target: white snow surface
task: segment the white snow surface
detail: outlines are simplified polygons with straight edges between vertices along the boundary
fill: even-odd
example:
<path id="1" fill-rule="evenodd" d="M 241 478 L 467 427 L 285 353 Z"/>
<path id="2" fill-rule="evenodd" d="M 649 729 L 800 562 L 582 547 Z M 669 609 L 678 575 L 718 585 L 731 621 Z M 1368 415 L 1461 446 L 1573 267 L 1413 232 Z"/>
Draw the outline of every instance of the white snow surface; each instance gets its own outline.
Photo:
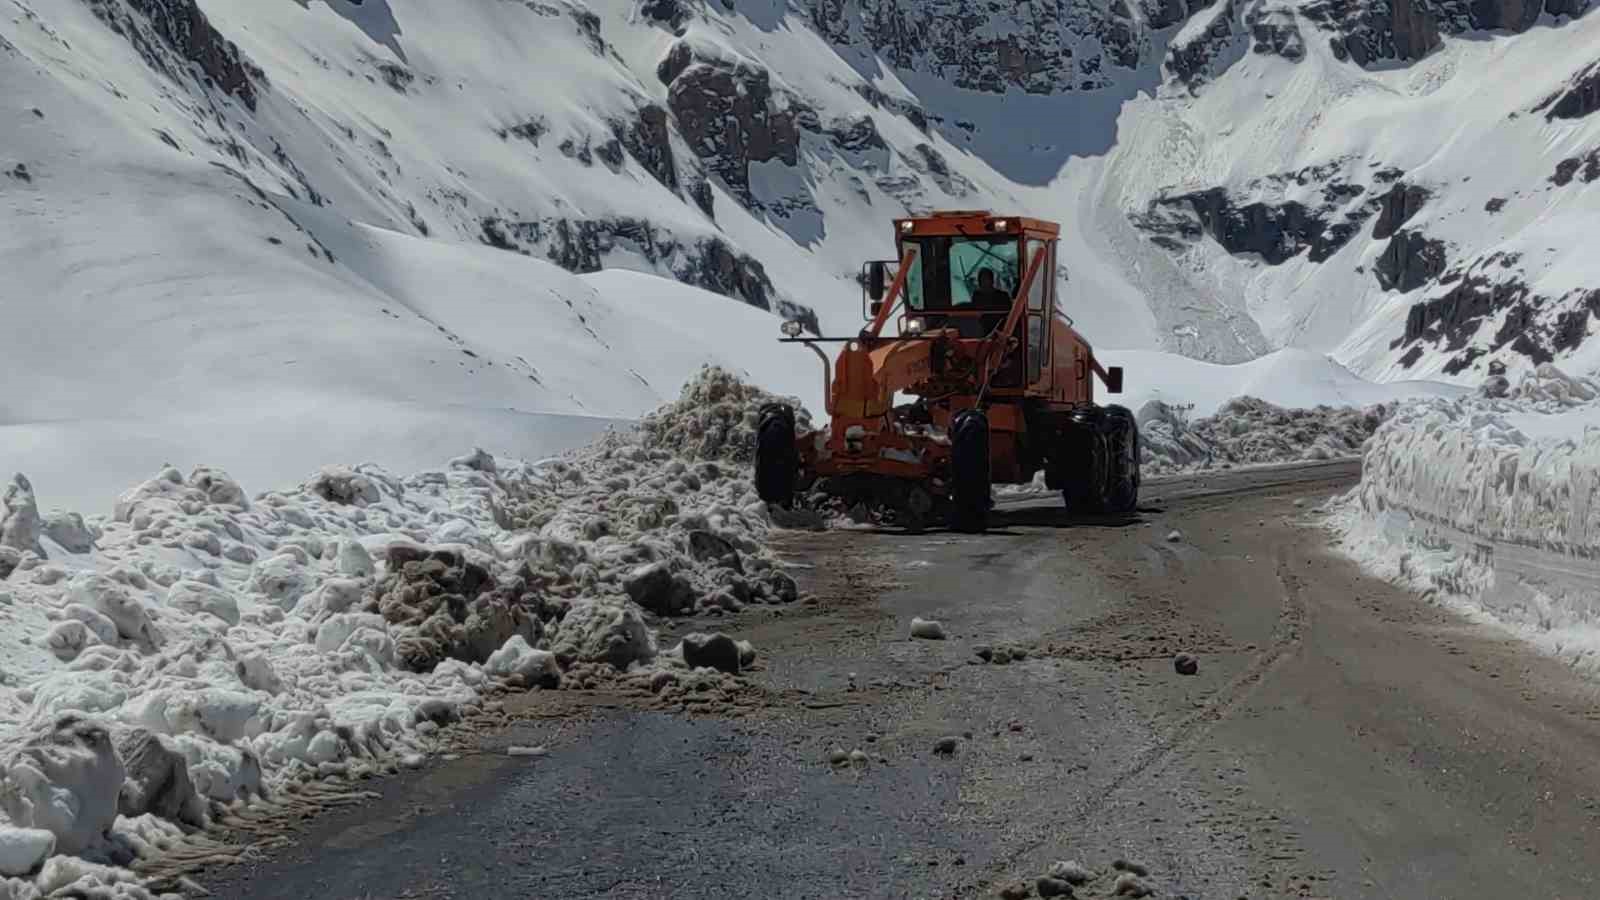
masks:
<path id="1" fill-rule="evenodd" d="M 74 553 L 36 528 L 0 528 L 0 799 L 0 865 L 20 869 L 42 840 L 21 828 L 53 834 L 55 852 L 102 862 L 153 827 L 129 816 L 123 755 L 147 731 L 138 777 L 181 763 L 198 800 L 232 805 L 298 780 L 359 773 L 431 752 L 441 714 L 477 705 L 496 684 L 553 686 L 571 668 L 606 664 L 648 685 L 661 667 L 683 664 L 661 655 L 640 605 L 660 598 L 634 584 L 639 568 L 659 567 L 694 609 L 725 612 L 746 603 L 793 601 L 795 587 L 763 545 L 769 522 L 748 470 L 759 406 L 771 398 L 719 369 L 706 369 L 637 430 L 610 433 L 577 452 L 533 463 L 476 451 L 404 479 L 372 464 L 327 467 L 296 487 L 252 496 L 220 468 L 166 469 L 117 497 L 112 514 L 85 517 L 90 546 Z M 20 475 L 5 494 L 6 524 L 37 504 Z M 460 622 L 424 583 L 468 593 L 472 614 Z M 146 797 L 140 809 L 196 816 L 185 797 Z M 39 890 L 61 873 L 48 865 L 32 884 Z"/>
<path id="2" fill-rule="evenodd" d="M 1505 398 L 1424 399 L 1404 406 L 1375 433 L 1364 454 L 1361 484 L 1331 506 L 1330 522 L 1345 552 L 1377 574 L 1452 603 L 1482 619 L 1502 625 L 1585 670 L 1600 675 L 1600 571 L 1593 561 L 1600 556 L 1600 383 L 1567 375 L 1548 363 L 1520 377 Z"/>

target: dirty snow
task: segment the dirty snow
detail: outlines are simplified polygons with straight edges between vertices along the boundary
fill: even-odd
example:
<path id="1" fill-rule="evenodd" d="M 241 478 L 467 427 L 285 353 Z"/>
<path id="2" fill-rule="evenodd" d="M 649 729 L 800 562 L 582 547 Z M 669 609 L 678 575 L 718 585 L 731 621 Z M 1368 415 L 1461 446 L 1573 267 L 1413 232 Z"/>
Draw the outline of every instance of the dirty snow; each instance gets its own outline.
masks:
<path id="1" fill-rule="evenodd" d="M 1330 523 L 1344 551 L 1376 574 L 1452 604 L 1474 616 L 1506 627 L 1579 668 L 1600 674 L 1600 589 L 1593 561 L 1600 552 L 1600 382 L 1570 376 L 1546 363 L 1508 387 L 1500 384 L 1476 397 L 1456 400 L 1430 399 L 1404 405 L 1375 434 L 1365 454 L 1361 484 L 1330 506 Z"/>
<path id="2" fill-rule="evenodd" d="M 27 479 L 18 475 L 0 496 L 0 659 L 0 868 L 11 875 L 31 873 L 47 842 L 56 856 L 29 883 L 0 881 L 0 895 L 22 896 L 83 877 L 107 881 L 144 848 L 153 828 L 201 825 L 221 807 L 276 793 L 292 781 L 367 773 L 396 762 L 411 765 L 438 747 L 438 730 L 498 688 L 592 683 L 598 666 L 662 693 L 685 676 L 683 654 L 661 654 L 647 603 L 664 613 L 720 615 L 748 604 L 793 602 L 796 587 L 763 544 L 770 525 L 747 467 L 759 406 L 772 397 L 710 367 L 634 432 L 614 432 L 566 456 L 529 463 L 476 451 L 406 478 L 371 464 L 326 467 L 296 487 L 252 496 L 221 468 L 167 469 L 118 496 L 111 516 L 43 517 Z M 735 673 L 755 661 L 756 647 L 718 634 L 715 668 Z M 54 864 L 70 855 L 112 868 L 92 871 Z M 655 582 L 635 584 L 640 568 L 656 573 Z M 71 522 L 53 533 L 44 522 Z"/>

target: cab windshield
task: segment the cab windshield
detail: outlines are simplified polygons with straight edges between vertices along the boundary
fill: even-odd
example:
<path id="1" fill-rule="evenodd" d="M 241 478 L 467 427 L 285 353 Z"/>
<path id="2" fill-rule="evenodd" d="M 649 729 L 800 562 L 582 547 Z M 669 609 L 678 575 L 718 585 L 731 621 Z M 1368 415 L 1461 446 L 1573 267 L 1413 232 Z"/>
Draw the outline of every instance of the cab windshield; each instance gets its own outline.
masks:
<path id="1" fill-rule="evenodd" d="M 953 310 L 1009 307 L 1020 282 L 1019 259 L 1019 242 L 1015 236 L 928 236 L 904 239 L 901 253 L 908 247 L 915 246 L 918 252 L 905 279 L 906 304 L 913 310 Z M 993 274 L 993 288 L 985 291 L 980 273 L 986 271 Z"/>

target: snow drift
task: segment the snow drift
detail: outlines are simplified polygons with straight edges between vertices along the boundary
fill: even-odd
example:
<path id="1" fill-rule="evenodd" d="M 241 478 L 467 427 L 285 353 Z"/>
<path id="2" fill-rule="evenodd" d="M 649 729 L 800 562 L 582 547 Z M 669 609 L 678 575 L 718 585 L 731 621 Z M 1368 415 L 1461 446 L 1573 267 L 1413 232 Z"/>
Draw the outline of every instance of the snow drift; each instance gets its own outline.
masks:
<path id="1" fill-rule="evenodd" d="M 1452 400 L 1432 399 L 1404 405 L 1375 433 L 1365 453 L 1361 484 L 1334 506 L 1331 521 L 1346 551 L 1374 571 L 1425 592 L 1450 598 L 1589 668 L 1600 662 L 1600 607 L 1595 600 L 1600 582 L 1594 562 L 1600 555 L 1600 382 L 1572 377 L 1548 364 L 1526 374 L 1514 385 L 1492 378 L 1482 396 Z"/>
<path id="2" fill-rule="evenodd" d="M 610 432 L 582 450 L 532 464 L 477 451 L 405 478 L 374 465 L 328 466 L 295 488 L 251 496 L 221 468 L 167 469 L 120 495 L 110 516 L 42 516 L 26 478 L 12 480 L 0 511 L 0 813 L 0 870 L 33 880 L 7 888 L 20 897 L 61 874 L 45 862 L 50 853 L 124 865 L 157 835 L 200 826 L 220 808 L 276 793 L 297 780 L 356 775 L 429 752 L 439 728 L 496 689 L 589 684 L 598 668 L 657 692 L 673 690 L 686 651 L 662 648 L 650 623 L 658 616 L 726 613 L 752 603 L 792 603 L 797 589 L 763 544 L 769 524 L 748 472 L 758 409 L 772 398 L 720 369 L 707 369 L 634 432 Z M 740 641 L 730 672 L 750 664 L 757 650 Z"/>

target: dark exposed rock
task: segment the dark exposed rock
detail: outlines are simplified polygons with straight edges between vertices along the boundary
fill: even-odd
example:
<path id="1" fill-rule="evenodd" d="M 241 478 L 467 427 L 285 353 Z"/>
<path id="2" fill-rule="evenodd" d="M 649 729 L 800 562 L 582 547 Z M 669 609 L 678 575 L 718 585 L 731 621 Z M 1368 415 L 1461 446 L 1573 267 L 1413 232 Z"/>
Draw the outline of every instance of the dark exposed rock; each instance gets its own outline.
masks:
<path id="1" fill-rule="evenodd" d="M 1419 59 L 1439 46 L 1442 40 L 1436 15 L 1425 0 L 1313 0 L 1299 8 L 1308 21 L 1333 34 L 1329 41 L 1331 51 L 1340 60 L 1350 60 L 1363 67 L 1387 58 L 1406 61 Z"/>
<path id="2" fill-rule="evenodd" d="M 1600 110 L 1600 62 L 1595 62 L 1576 73 L 1570 78 L 1567 86 L 1546 98 L 1533 111 L 1545 111 L 1547 120 L 1580 118 Z"/>
<path id="3" fill-rule="evenodd" d="M 686 0 L 644 0 L 640 7 L 640 14 L 646 19 L 679 33 L 692 17 L 692 13 Z"/>
<path id="4" fill-rule="evenodd" d="M 376 66 L 385 83 L 393 90 L 403 95 L 408 93 L 408 89 L 415 79 L 415 75 L 408 69 L 403 66 L 388 62 L 381 62 Z"/>
<path id="5" fill-rule="evenodd" d="M 584 38 L 591 52 L 597 56 L 604 56 L 608 49 L 601 33 L 601 20 L 598 15 L 586 7 L 574 4 L 570 9 L 570 13 L 580 33 Z"/>
<path id="6" fill-rule="evenodd" d="M 871 54 L 900 69 L 939 73 L 944 80 L 966 90 L 1000 94 L 1011 88 L 1037 94 L 1106 88 L 1118 79 L 1111 67 L 1134 68 L 1147 61 L 1152 43 L 1125 2 L 1096 4 L 1057 0 L 1041 0 L 1028 4 L 975 3 L 970 0 L 926 0 L 914 4 L 893 0 L 807 0 L 813 27 L 830 42 Z"/>
<path id="7" fill-rule="evenodd" d="M 1140 0 L 1140 6 L 1147 24 L 1150 28 L 1160 30 L 1180 23 L 1187 18 L 1189 11 L 1184 0 Z"/>
<path id="8" fill-rule="evenodd" d="M 673 572 L 669 564 L 663 561 L 642 565 L 630 573 L 623 581 L 624 590 L 633 602 L 657 615 L 679 615 L 691 611 L 695 602 L 694 590 L 687 578 L 680 573 Z"/>
<path id="9" fill-rule="evenodd" d="M 929 128 L 929 120 L 925 110 L 909 101 L 887 95 L 870 83 L 862 82 L 855 85 L 855 92 L 875 108 L 886 109 L 904 117 L 920 131 L 927 133 Z"/>
<path id="10" fill-rule="evenodd" d="M 1572 157 L 1559 162 L 1554 173 L 1548 181 L 1564 188 L 1576 178 L 1580 178 L 1586 184 L 1600 179 L 1600 148 L 1595 148 L 1584 155 Z"/>
<path id="11" fill-rule="evenodd" d="M 861 115 L 851 119 L 835 123 L 828 128 L 826 132 L 836 147 L 843 150 L 854 152 L 886 149 L 886 145 L 877 129 L 872 117 L 867 115 Z"/>
<path id="12" fill-rule="evenodd" d="M 1278 265 L 1307 251 L 1310 262 L 1324 262 L 1346 245 L 1381 204 L 1375 199 L 1357 203 L 1366 193 L 1364 186 L 1336 181 L 1339 161 L 1294 172 L 1271 175 L 1247 185 L 1247 191 L 1269 182 L 1281 186 L 1322 184 L 1322 202 L 1314 208 L 1298 201 L 1237 205 L 1223 188 L 1156 198 L 1144 214 L 1131 216 L 1137 226 L 1155 236 L 1160 245 L 1177 250 L 1204 235 L 1209 235 L 1230 253 L 1256 253 L 1268 264 Z"/>
<path id="13" fill-rule="evenodd" d="M 548 130 L 548 124 L 542 116 L 535 116 L 520 124 L 499 129 L 496 133 L 503 141 L 513 137 L 526 141 L 537 147 L 541 138 Z"/>
<path id="14" fill-rule="evenodd" d="M 1496 272 L 1515 265 L 1516 256 L 1497 252 L 1478 259 L 1458 275 L 1451 289 L 1442 296 L 1414 305 L 1409 312 L 1405 333 L 1396 346 L 1418 342 L 1432 343 L 1456 355 L 1445 365 L 1446 374 L 1456 374 L 1489 353 L 1507 350 L 1525 356 L 1536 363 L 1554 360 L 1555 353 L 1573 351 L 1587 339 L 1590 317 L 1600 317 L 1600 289 L 1578 289 L 1556 298 L 1535 295 L 1521 278 Z M 1484 326 L 1499 317 L 1502 323 L 1492 335 L 1483 335 Z M 1401 362 L 1420 356 L 1421 345 L 1410 347 Z"/>
<path id="15" fill-rule="evenodd" d="M 9 177 L 24 183 L 32 183 L 32 176 L 26 164 L 22 163 L 18 163 L 11 169 L 4 173 Z"/>
<path id="16" fill-rule="evenodd" d="M 595 146 L 594 153 L 604 164 L 614 172 L 620 170 L 625 158 L 622 143 L 617 137 L 613 136 Z"/>
<path id="17" fill-rule="evenodd" d="M 612 121 L 611 125 L 615 137 L 631 156 L 664 186 L 673 191 L 678 189 L 679 181 L 669 133 L 666 110 L 658 105 L 648 104 L 639 109 L 631 122 Z"/>
<path id="18" fill-rule="evenodd" d="M 1293 14 L 1282 10 L 1258 11 L 1254 7 L 1246 16 L 1246 24 L 1250 26 L 1253 43 L 1253 52 L 1259 55 L 1275 55 L 1291 61 L 1298 61 L 1305 57 L 1305 42 Z"/>
<path id="19" fill-rule="evenodd" d="M 491 218 L 481 221 L 483 242 L 495 248 L 541 256 L 574 273 L 597 272 L 619 241 L 680 281 L 815 325 L 815 312 L 779 298 L 775 287 L 760 261 L 736 250 L 719 237 L 703 237 L 689 244 L 647 221 L 625 217 L 599 220 L 548 219 L 526 222 L 510 222 Z"/>
<path id="20" fill-rule="evenodd" d="M 662 83 L 670 85 L 693 61 L 693 53 L 691 47 L 685 42 L 677 42 L 670 47 L 657 66 L 657 76 Z"/>
<path id="21" fill-rule="evenodd" d="M 791 167 L 798 164 L 800 134 L 795 113 L 799 104 L 773 90 L 769 74 L 765 69 L 722 61 L 697 60 L 671 80 L 667 102 L 688 145 L 732 191 L 751 203 L 748 172 L 750 163 L 778 160 Z"/>
<path id="22" fill-rule="evenodd" d="M 1166 68 L 1193 93 L 1203 84 L 1215 78 L 1220 72 L 1216 62 L 1224 57 L 1242 36 L 1234 24 L 1234 3 L 1230 0 L 1222 8 L 1202 14 L 1212 16 L 1210 24 L 1201 32 L 1182 44 L 1175 41 L 1169 46 L 1166 61 Z"/>
<path id="23" fill-rule="evenodd" d="M 1485 211 L 1492 214 L 1500 212 L 1503 209 L 1507 202 L 1505 198 L 1491 198 L 1485 205 Z"/>
<path id="24" fill-rule="evenodd" d="M 1401 229 L 1394 233 L 1387 247 L 1372 269 L 1380 285 L 1386 290 L 1411 291 L 1438 277 L 1444 272 L 1447 261 L 1444 242 L 1428 238 L 1417 232 Z"/>
<path id="25" fill-rule="evenodd" d="M 1477 31 L 1507 31 L 1522 33 L 1535 25 L 1542 11 L 1557 17 L 1571 18 L 1584 14 L 1592 0 L 1313 0 L 1299 8 L 1305 19 L 1330 34 L 1329 45 L 1336 58 L 1367 66 L 1386 60 L 1412 61 L 1422 58 L 1440 45 L 1444 36 Z"/>
<path id="26" fill-rule="evenodd" d="M 706 216 L 714 218 L 714 193 L 708 180 L 703 177 L 699 177 L 690 183 L 687 188 L 688 195 L 702 211 Z"/>
<path id="27" fill-rule="evenodd" d="M 714 634 L 693 633 L 685 636 L 682 645 L 682 652 L 685 663 L 691 668 L 699 668 L 706 667 L 733 674 L 738 674 L 740 670 L 741 658 L 740 650 L 736 641 L 725 634 L 719 632 Z"/>
<path id="28" fill-rule="evenodd" d="M 187 63 L 196 64 L 211 86 L 236 97 L 253 113 L 258 101 L 258 85 L 266 82 L 264 72 L 244 58 L 234 43 L 225 39 L 213 26 L 194 0 L 86 0 L 94 14 L 114 32 L 126 38 L 149 66 L 175 82 L 187 75 Z"/>
<path id="29" fill-rule="evenodd" d="M 1420 210 L 1431 194 L 1425 189 L 1419 186 L 1412 186 L 1396 182 L 1384 197 L 1374 226 L 1373 237 L 1379 240 L 1388 239 Z"/>

